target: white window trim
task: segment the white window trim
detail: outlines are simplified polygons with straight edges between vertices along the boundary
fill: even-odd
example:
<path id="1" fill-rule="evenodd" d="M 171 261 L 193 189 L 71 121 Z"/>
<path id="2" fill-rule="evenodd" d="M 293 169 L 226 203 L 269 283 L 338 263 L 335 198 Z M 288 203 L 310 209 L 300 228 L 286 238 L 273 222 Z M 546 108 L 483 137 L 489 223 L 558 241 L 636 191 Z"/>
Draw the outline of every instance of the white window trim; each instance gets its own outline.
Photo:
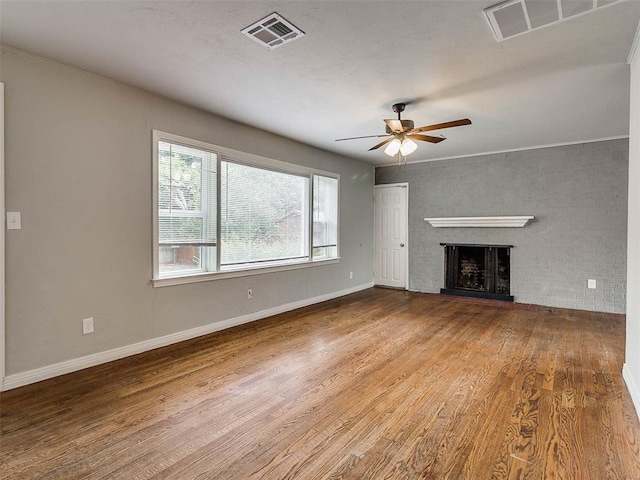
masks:
<path id="1" fill-rule="evenodd" d="M 158 196 L 158 144 L 160 140 L 201 149 L 217 154 L 218 165 L 225 159 L 250 166 L 270 169 L 286 173 L 306 176 L 310 178 L 309 196 L 311 197 L 313 174 L 337 179 L 340 188 L 340 174 L 303 166 L 259 156 L 239 151 L 178 135 L 152 129 L 152 193 L 153 215 L 152 223 L 153 249 L 152 255 L 153 267 L 152 286 L 159 287 L 177 285 L 232 278 L 321 266 L 340 262 L 340 192 L 338 187 L 337 210 L 337 240 L 336 257 L 312 260 L 312 248 L 310 244 L 309 258 L 290 263 L 282 263 L 278 265 L 260 265 L 252 264 L 236 269 L 226 269 L 213 272 L 208 272 L 200 270 L 173 276 L 159 276 L 159 248 L 158 233 L 159 219 Z M 216 177 L 218 182 L 217 195 L 219 196 L 220 178 L 218 173 Z M 313 199 L 310 198 L 309 209 L 313 210 Z M 220 253 L 220 241 L 216 250 L 218 257 Z M 314 222 L 309 221 L 309 230 Z M 220 210 L 217 205 L 217 216 Z M 312 238 L 311 230 L 308 237 Z"/>
<path id="2" fill-rule="evenodd" d="M 164 277 L 152 280 L 153 287 L 161 287 L 194 283 L 218 280 L 242 277 L 250 276 L 315 267 L 339 263 L 341 259 L 339 256 L 328 259 L 305 261 L 288 265 L 283 265 L 267 267 L 261 266 L 256 266 L 242 270 L 230 271 L 224 271 L 200 273 L 185 275 L 177 277 Z"/>

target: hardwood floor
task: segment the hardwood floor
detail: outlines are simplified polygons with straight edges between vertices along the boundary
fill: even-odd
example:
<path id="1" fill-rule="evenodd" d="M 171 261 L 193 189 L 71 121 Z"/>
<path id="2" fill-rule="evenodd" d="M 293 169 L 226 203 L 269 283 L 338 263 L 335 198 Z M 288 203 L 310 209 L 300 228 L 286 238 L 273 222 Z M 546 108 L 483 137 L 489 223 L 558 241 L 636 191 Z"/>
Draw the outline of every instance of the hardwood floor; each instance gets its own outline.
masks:
<path id="1" fill-rule="evenodd" d="M 478 303 L 444 296 L 380 289 L 370 290 L 1 394 L 0 477 L 15 479 L 419 479 L 640 479 L 640 425 L 621 376 L 624 353 L 624 317 L 619 315 Z"/>

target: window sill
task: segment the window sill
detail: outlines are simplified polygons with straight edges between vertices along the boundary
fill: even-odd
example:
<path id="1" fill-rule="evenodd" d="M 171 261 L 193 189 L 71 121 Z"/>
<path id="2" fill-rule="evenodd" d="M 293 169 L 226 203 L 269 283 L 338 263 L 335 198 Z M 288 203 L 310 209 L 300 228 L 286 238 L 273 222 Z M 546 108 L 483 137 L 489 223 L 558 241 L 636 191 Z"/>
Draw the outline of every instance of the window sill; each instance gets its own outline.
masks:
<path id="1" fill-rule="evenodd" d="M 178 276 L 174 277 L 165 277 L 152 279 L 153 288 L 194 283 L 233 278 L 250 276 L 285 271 L 307 268 L 340 263 L 340 257 L 336 257 L 330 259 L 310 261 L 299 263 L 266 267 L 255 267 L 238 270 L 202 273 Z"/>

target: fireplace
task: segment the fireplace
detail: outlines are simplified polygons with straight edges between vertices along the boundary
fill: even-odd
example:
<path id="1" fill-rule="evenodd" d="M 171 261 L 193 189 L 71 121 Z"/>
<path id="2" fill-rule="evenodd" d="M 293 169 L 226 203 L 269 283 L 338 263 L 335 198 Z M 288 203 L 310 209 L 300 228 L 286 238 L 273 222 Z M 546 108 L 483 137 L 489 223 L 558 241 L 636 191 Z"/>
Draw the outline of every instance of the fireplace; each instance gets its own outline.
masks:
<path id="1" fill-rule="evenodd" d="M 444 272 L 445 276 L 445 288 L 441 289 L 441 294 L 476 297 L 509 301 L 513 301 L 513 296 L 510 295 L 510 245 L 444 244 L 445 250 Z"/>

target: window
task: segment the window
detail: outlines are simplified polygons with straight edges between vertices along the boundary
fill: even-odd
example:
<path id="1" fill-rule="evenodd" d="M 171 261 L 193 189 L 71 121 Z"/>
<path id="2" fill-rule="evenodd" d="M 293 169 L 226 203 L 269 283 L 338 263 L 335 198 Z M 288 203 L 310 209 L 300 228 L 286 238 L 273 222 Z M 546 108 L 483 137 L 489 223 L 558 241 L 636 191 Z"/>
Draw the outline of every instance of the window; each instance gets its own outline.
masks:
<path id="1" fill-rule="evenodd" d="M 157 141 L 157 163 L 158 167 L 157 194 L 158 222 L 157 233 L 160 274 L 169 274 L 179 272 L 198 272 L 216 270 L 212 265 L 212 260 L 215 256 L 217 223 L 215 218 L 216 192 L 216 179 L 215 175 L 216 157 L 214 153 L 163 141 Z"/>
<path id="2" fill-rule="evenodd" d="M 314 175 L 313 194 L 313 259 L 326 258 L 331 258 L 337 256 L 337 212 L 338 182 L 336 178 Z"/>
<path id="3" fill-rule="evenodd" d="M 221 236 L 224 247 L 221 251 L 221 266 L 228 266 L 254 263 L 304 259 L 308 259 L 308 226 L 306 208 L 309 189 L 309 178 L 230 162 L 223 161 L 221 167 Z"/>
<path id="4" fill-rule="evenodd" d="M 154 280 L 185 278 L 200 279 L 207 274 L 223 275 L 261 268 L 311 265 L 315 262 L 338 259 L 338 205 L 339 177 L 299 166 L 258 157 L 161 132 L 154 131 Z"/>

